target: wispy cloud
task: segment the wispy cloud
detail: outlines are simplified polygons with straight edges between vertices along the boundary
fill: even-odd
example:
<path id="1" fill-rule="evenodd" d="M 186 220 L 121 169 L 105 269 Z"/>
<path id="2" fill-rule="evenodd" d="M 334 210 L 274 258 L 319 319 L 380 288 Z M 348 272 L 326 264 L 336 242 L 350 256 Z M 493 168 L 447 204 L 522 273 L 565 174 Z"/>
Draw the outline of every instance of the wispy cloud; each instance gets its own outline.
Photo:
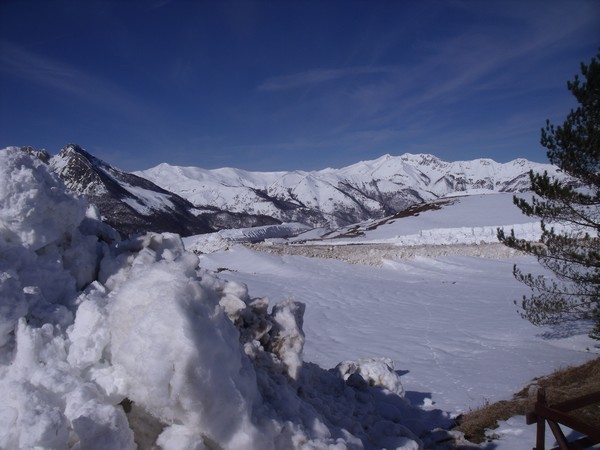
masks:
<path id="1" fill-rule="evenodd" d="M 263 82 L 258 89 L 265 91 L 278 91 L 299 88 L 348 77 L 360 75 L 379 74 L 392 73 L 398 69 L 391 66 L 356 66 L 358 67 L 336 68 L 332 69 L 322 68 L 313 69 L 298 73 L 289 75 L 271 77 Z"/>
<path id="2" fill-rule="evenodd" d="M 116 85 L 63 62 L 50 58 L 11 43 L 7 41 L 0 41 L 0 71 L 18 78 L 29 80 L 42 86 L 69 95 L 74 98 L 94 106 L 100 107 L 127 115 L 135 114 L 140 116 L 146 109 L 130 93 Z"/>
<path id="3" fill-rule="evenodd" d="M 434 102 L 451 102 L 482 90 L 492 91 L 506 82 L 506 76 L 512 78 L 511 84 L 518 75 L 523 77 L 518 86 L 535 86 L 536 70 L 541 74 L 544 68 L 539 62 L 552 57 L 562 50 L 580 42 L 582 30 L 591 29 L 598 23 L 597 16 L 600 10 L 597 5 L 581 3 L 576 9 L 569 5 L 552 2 L 533 15 L 530 6 L 515 4 L 513 8 L 483 4 L 477 7 L 479 16 L 501 17 L 514 23 L 513 34 L 506 34 L 506 29 L 481 28 L 466 28 L 463 32 L 452 37 L 443 39 L 433 36 L 429 42 L 422 40 L 419 44 L 422 48 L 414 53 L 410 64 L 401 60 L 393 65 L 378 65 L 342 67 L 316 68 L 286 75 L 268 78 L 258 88 L 263 91 L 283 91 L 330 82 L 331 92 L 327 95 L 318 94 L 323 101 L 343 96 L 355 102 L 353 110 L 374 113 L 386 109 L 400 112 Z M 379 74 L 384 76 L 375 79 L 371 78 L 349 87 L 342 82 L 358 76 Z M 473 9 L 473 3 L 464 4 L 465 9 Z"/>
<path id="4" fill-rule="evenodd" d="M 171 3 L 172 3 L 172 0 L 158 0 L 152 3 L 148 6 L 148 10 L 154 10 L 162 8 Z"/>
<path id="5" fill-rule="evenodd" d="M 546 108 L 552 101 L 520 101 L 550 89 L 561 95 L 570 72 L 563 74 L 561 67 L 570 67 L 570 71 L 577 72 L 577 61 L 571 61 L 574 48 L 579 55 L 583 46 L 590 44 L 600 7 L 589 3 L 577 3 L 576 7 L 558 2 L 539 3 L 542 8 L 533 15 L 530 4 L 515 3 L 513 8 L 483 3 L 474 9 L 473 2 L 466 2 L 464 8 L 480 17 L 451 36 L 433 34 L 415 41 L 403 36 L 407 46 L 401 47 L 399 39 L 380 53 L 387 64 L 378 64 L 378 58 L 361 60 L 368 63 L 339 67 L 319 67 L 266 79 L 258 88 L 261 92 L 275 94 L 288 102 L 276 101 L 264 120 L 274 125 L 294 117 L 302 126 L 299 148 L 344 149 L 350 152 L 379 151 L 426 151 L 442 153 L 444 149 L 470 149 L 475 154 L 492 154 L 503 149 L 512 157 L 526 151 L 536 152 L 540 124 L 547 116 Z M 270 96 L 264 96 L 265 104 L 270 105 Z M 297 89 L 302 95 L 290 95 Z"/>

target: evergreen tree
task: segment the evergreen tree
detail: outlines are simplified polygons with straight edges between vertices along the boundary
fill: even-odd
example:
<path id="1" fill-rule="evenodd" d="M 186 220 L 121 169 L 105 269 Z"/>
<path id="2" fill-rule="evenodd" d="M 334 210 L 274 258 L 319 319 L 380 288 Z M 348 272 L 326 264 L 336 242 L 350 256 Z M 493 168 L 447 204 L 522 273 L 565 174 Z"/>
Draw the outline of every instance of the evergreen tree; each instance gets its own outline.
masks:
<path id="1" fill-rule="evenodd" d="M 600 52 L 589 65 L 581 64 L 582 80 L 578 75 L 566 85 L 580 105 L 568 114 L 562 126 L 553 126 L 547 119 L 546 126 L 541 131 L 541 144 L 546 148 L 549 161 L 571 177 L 571 182 L 561 181 L 545 174 L 530 172 L 531 188 L 536 195 L 530 201 L 515 197 L 513 202 L 527 215 L 541 218 L 542 234 L 539 243 L 516 238 L 513 230 L 507 236 L 502 229 L 497 230 L 499 240 L 510 247 L 535 256 L 542 266 L 554 273 L 554 277 L 538 276 L 523 272 L 515 265 L 513 272 L 516 278 L 532 289 L 531 295 L 523 297 L 521 304 L 521 316 L 536 325 L 545 325 L 571 321 L 591 320 L 595 325 L 589 336 L 600 340 L 600 100 Z M 555 231 L 548 223 L 566 225 L 569 231 Z"/>

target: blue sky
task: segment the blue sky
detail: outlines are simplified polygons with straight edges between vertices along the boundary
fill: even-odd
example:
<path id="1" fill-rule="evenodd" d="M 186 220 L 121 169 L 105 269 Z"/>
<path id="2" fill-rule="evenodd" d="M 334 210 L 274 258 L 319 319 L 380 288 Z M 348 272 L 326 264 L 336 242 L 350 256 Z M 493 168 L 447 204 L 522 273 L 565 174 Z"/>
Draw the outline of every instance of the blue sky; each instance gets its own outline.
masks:
<path id="1" fill-rule="evenodd" d="M 211 168 L 228 166 L 263 171 L 340 167 L 386 154 L 430 153 L 449 161 L 487 157 L 503 162 L 519 157 L 546 162 L 545 149 L 539 145 L 540 130 L 547 118 L 559 124 L 575 103 L 565 84 L 579 72 L 579 62 L 589 62 L 600 46 L 600 4 L 599 0 L 543 1 L 342 0 L 134 1 L 0 0 L 0 146 L 29 145 L 55 153 L 71 141 L 123 170 L 146 169 L 162 162 Z"/>

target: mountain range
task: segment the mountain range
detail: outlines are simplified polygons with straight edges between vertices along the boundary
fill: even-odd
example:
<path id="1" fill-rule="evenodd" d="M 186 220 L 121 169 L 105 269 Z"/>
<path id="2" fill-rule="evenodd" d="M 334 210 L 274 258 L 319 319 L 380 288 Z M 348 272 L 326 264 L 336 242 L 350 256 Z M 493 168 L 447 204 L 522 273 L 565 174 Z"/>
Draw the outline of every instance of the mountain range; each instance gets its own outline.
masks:
<path id="1" fill-rule="evenodd" d="M 237 228 L 280 223 L 271 217 L 232 212 L 211 206 L 199 208 L 180 196 L 162 188 L 147 179 L 131 173 L 126 173 L 95 157 L 77 145 L 69 144 L 53 157 L 43 150 L 35 150 L 29 147 L 22 149 L 36 156 L 51 167 L 64 182 L 69 190 L 83 196 L 98 209 L 103 220 L 125 236 L 134 233 L 151 231 L 158 232 L 173 232 L 185 236 L 206 233 L 225 228 Z"/>
<path id="2" fill-rule="evenodd" d="M 382 218 L 406 209 L 413 205 L 460 193 L 466 194 L 482 192 L 521 192 L 529 189 L 529 171 L 547 172 L 551 175 L 563 176 L 555 166 L 519 159 L 506 163 L 498 163 L 487 158 L 470 161 L 447 162 L 428 154 L 385 155 L 375 160 L 361 162 L 339 169 L 329 168 L 317 171 L 253 172 L 232 168 L 208 170 L 196 167 L 171 166 L 165 163 L 144 171 L 126 173 L 95 157 L 77 145 L 69 144 L 54 156 L 28 147 L 22 149 L 35 155 L 54 170 L 70 190 L 86 197 L 89 202 L 98 208 L 103 220 L 125 235 L 143 231 L 174 232 L 186 236 L 233 228 L 243 228 L 287 222 L 298 222 L 313 227 L 337 228 L 365 220 Z"/>
<path id="3" fill-rule="evenodd" d="M 456 193 L 499 192 L 521 192 L 530 188 L 529 171 L 546 172 L 550 175 L 563 176 L 555 166 L 519 159 L 506 163 L 498 163 L 487 158 L 469 161 L 447 162 L 428 154 L 405 154 L 401 156 L 385 155 L 375 160 L 361 162 L 339 169 L 326 169 L 317 171 L 265 172 L 252 172 L 231 168 L 208 170 L 195 167 L 181 167 L 164 164 L 136 173 L 160 186 L 185 198 L 195 205 L 211 206 L 230 211 L 266 215 L 283 222 L 299 222 L 314 227 L 336 228 L 365 220 L 382 218 L 396 213 L 418 203 L 427 202 Z"/>

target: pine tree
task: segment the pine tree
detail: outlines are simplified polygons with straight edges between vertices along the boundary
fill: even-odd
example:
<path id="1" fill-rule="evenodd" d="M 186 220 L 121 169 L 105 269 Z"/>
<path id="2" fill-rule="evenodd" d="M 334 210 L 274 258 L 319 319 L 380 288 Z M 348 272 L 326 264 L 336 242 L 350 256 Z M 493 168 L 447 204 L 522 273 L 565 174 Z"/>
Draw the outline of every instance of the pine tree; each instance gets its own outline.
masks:
<path id="1" fill-rule="evenodd" d="M 580 105 L 568 114 L 562 126 L 553 126 L 547 119 L 546 126 L 541 131 L 541 144 L 546 148 L 549 161 L 571 177 L 571 183 L 550 177 L 546 174 L 530 172 L 531 188 L 536 195 L 529 201 L 514 196 L 514 203 L 527 215 L 541 218 L 542 234 L 539 243 L 516 238 L 513 230 L 507 236 L 502 229 L 497 230 L 499 240 L 510 247 L 535 256 L 543 267 L 552 271 L 555 277 L 537 276 L 523 272 L 515 265 L 513 269 L 514 277 L 532 289 L 530 295 L 522 298 L 520 315 L 535 325 L 546 325 L 572 321 L 590 320 L 595 325 L 589 336 L 600 340 L 600 100 L 600 52 L 589 65 L 581 64 L 582 80 L 578 75 L 566 85 Z M 561 224 L 566 231 L 556 231 L 549 223 Z"/>

